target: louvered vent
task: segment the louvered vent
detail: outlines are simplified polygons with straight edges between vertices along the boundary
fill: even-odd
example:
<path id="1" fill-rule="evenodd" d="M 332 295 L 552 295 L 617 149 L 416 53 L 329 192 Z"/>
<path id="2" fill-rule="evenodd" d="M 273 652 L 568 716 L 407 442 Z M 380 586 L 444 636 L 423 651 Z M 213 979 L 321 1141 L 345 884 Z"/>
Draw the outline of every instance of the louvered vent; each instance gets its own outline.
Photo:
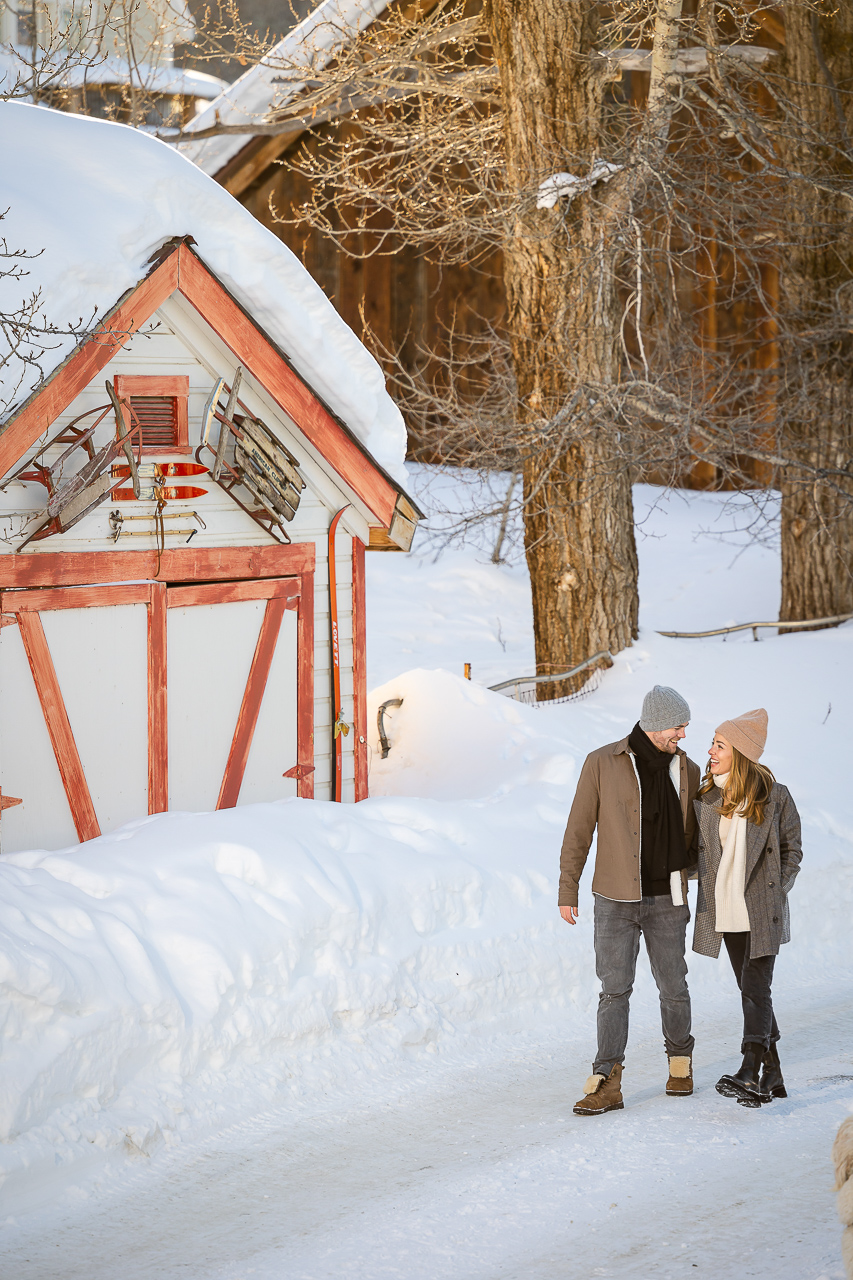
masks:
<path id="1" fill-rule="evenodd" d="M 147 451 L 168 451 L 174 449 L 178 443 L 177 414 L 177 401 L 175 397 L 167 396 L 131 396 L 130 401 L 131 407 L 138 418 L 142 428 L 142 438 L 143 448 Z"/>

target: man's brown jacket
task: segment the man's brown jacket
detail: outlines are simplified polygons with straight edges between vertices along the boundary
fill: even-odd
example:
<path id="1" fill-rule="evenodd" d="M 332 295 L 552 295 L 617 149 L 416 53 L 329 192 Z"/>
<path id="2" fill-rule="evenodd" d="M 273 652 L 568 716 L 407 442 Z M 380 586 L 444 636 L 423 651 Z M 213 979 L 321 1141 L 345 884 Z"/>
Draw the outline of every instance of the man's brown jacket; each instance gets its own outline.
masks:
<path id="1" fill-rule="evenodd" d="M 592 892 L 617 901 L 639 901 L 641 897 L 640 844 L 640 785 L 626 737 L 590 753 L 582 768 L 562 845 L 558 905 L 577 906 L 579 882 L 597 825 L 598 829 L 597 850 Z M 678 749 L 680 781 L 679 795 L 685 828 L 685 836 L 693 863 L 697 857 L 696 821 L 693 804 L 700 782 L 700 768 Z M 682 876 L 684 897 L 686 903 L 686 871 Z"/>

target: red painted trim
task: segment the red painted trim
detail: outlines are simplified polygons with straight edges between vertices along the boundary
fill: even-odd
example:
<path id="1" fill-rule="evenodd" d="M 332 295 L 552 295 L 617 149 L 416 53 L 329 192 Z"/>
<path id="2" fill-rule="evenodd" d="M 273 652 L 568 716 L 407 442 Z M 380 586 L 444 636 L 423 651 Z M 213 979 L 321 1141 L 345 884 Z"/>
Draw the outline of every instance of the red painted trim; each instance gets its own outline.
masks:
<path id="1" fill-rule="evenodd" d="M 303 798 L 314 798 L 314 608 L 314 577 L 313 572 L 303 576 L 297 619 L 297 762 L 301 769 L 297 787 L 297 795 Z"/>
<path id="2" fill-rule="evenodd" d="M 189 440 L 188 413 L 188 399 L 184 397 L 177 400 L 176 409 L 176 443 L 170 451 L 180 454 L 193 452 Z M 146 452 L 153 453 L 153 449 Z M 147 451 L 143 449 L 143 453 Z"/>
<path id="3" fill-rule="evenodd" d="M 168 811 L 168 761 L 167 606 L 167 589 L 163 583 L 152 583 L 149 590 L 147 672 L 148 686 L 148 814 Z"/>
<path id="4" fill-rule="evenodd" d="M 261 384 L 344 481 L 386 527 L 390 526 L 398 493 L 333 418 L 225 290 L 191 251 L 182 245 L 178 252 L 180 292 L 212 327 L 241 363 Z"/>
<path id="5" fill-rule="evenodd" d="M 48 587 L 123 582 L 134 580 L 159 580 L 171 583 L 235 579 L 295 576 L 312 573 L 315 565 L 315 545 L 309 542 L 286 546 L 272 545 L 254 547 L 184 548 L 165 550 L 160 558 L 159 571 L 157 551 L 127 551 L 35 553 L 20 555 L 0 555 L 0 588 Z"/>
<path id="6" fill-rule="evenodd" d="M 15 807 L 23 803 L 23 799 L 10 796 L 3 796 L 2 789 L 0 787 L 0 815 L 2 815 L 2 811 L 7 808 Z"/>
<path id="7" fill-rule="evenodd" d="M 352 537 L 352 614 L 353 662 L 355 785 L 355 802 L 368 798 L 368 780 L 366 638 L 365 544 L 358 537 Z"/>
<path id="8" fill-rule="evenodd" d="M 13 612 L 28 611 L 40 612 L 79 608 L 106 607 L 144 603 L 148 604 L 150 597 L 150 585 L 144 584 L 120 584 L 105 586 L 51 588 L 16 592 L 4 591 L 2 599 L 3 608 Z"/>
<path id="9" fill-rule="evenodd" d="M 117 374 L 114 380 L 114 387 L 118 398 L 137 396 L 168 396 L 176 399 L 176 440 L 174 445 L 166 449 L 142 446 L 143 456 L 161 455 L 167 453 L 187 454 L 192 452 L 188 436 L 188 411 L 189 377 L 185 375 L 127 375 Z M 131 426 L 130 415 L 125 410 L 123 414 L 128 430 Z"/>
<path id="10" fill-rule="evenodd" d="M 300 591 L 299 580 L 294 577 L 261 581 L 228 582 L 169 588 L 167 592 L 167 608 L 190 607 L 195 605 L 218 604 L 265 599 L 282 598 L 286 600 L 286 607 L 296 607 Z"/>
<path id="11" fill-rule="evenodd" d="M 19 615 L 19 628 L 70 809 L 79 840 L 85 841 L 100 836 L 100 829 L 48 646 L 40 617 L 37 613 L 22 611 Z"/>
<path id="12" fill-rule="evenodd" d="M 0 477 L 6 474 L 77 396 L 99 374 L 119 350 L 173 292 L 179 290 L 293 421 L 336 472 L 386 528 L 390 526 L 398 492 L 315 397 L 268 340 L 194 254 L 184 245 L 174 252 L 109 313 L 95 335 L 76 349 L 0 434 Z"/>
<path id="13" fill-rule="evenodd" d="M 179 254 L 171 255 L 106 316 L 95 333 L 66 359 L 0 434 L 0 478 L 7 473 L 71 403 L 107 365 L 117 352 L 178 287 Z"/>
<path id="14" fill-rule="evenodd" d="M 282 777 L 295 779 L 298 781 L 309 774 L 314 773 L 314 766 L 309 766 L 305 768 L 298 764 L 284 772 Z"/>
<path id="15" fill-rule="evenodd" d="M 189 397 L 189 375 L 138 375 L 116 374 L 114 382 L 115 391 L 119 398 L 135 396 L 156 396 Z"/>
<path id="16" fill-rule="evenodd" d="M 332 801 L 342 802 L 343 733 L 339 727 L 343 722 L 340 668 L 340 648 L 338 618 L 336 569 L 336 534 L 339 521 L 349 506 L 345 506 L 338 511 L 331 521 L 328 534 L 328 566 L 331 666 L 332 676 L 332 741 L 331 745 L 334 767 Z"/>
<path id="17" fill-rule="evenodd" d="M 285 599 L 279 596 L 268 599 L 258 637 L 216 806 L 217 810 L 236 806 L 244 775 L 262 701 L 273 659 L 286 604 Z"/>

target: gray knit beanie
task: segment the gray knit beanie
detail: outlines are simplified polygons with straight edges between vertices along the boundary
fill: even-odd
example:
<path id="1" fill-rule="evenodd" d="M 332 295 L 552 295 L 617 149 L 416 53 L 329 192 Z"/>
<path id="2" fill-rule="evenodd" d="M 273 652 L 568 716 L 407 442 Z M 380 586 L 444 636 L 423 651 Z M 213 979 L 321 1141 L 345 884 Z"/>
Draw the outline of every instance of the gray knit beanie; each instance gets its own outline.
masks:
<path id="1" fill-rule="evenodd" d="M 673 688 L 657 685 L 644 698 L 641 717 L 639 723 L 642 730 L 649 732 L 662 731 L 688 723 L 691 718 L 690 708 L 684 698 Z"/>

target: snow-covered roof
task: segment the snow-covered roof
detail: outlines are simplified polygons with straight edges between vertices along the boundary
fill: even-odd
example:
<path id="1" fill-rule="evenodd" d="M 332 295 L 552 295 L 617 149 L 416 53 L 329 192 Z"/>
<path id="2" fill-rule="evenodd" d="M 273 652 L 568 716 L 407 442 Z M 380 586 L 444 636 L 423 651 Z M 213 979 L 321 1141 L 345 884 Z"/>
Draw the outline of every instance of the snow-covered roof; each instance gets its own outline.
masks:
<path id="1" fill-rule="evenodd" d="M 10 209 L 0 229 L 10 249 L 43 253 L 24 265 L 29 273 L 20 283 L 7 279 L 0 283 L 0 304 L 5 311 L 40 287 L 45 317 L 59 326 L 90 318 L 95 307 L 102 316 L 126 290 L 144 278 L 151 253 L 168 238 L 193 235 L 198 255 L 265 332 L 277 343 L 313 390 L 338 415 L 377 462 L 402 485 L 405 481 L 406 430 L 400 413 L 387 391 L 382 370 L 296 257 L 226 191 L 166 143 L 126 126 L 21 103 L 0 103 L 0 149 L 4 158 L 3 205 Z M 55 368 L 76 343 L 68 337 L 44 361 L 45 374 Z M 35 373 L 16 393 L 18 404 L 36 383 Z"/>
<path id="2" fill-rule="evenodd" d="M 132 69 L 126 59 L 113 56 L 72 63 L 63 50 L 39 65 L 39 79 L 42 90 L 102 85 L 127 85 L 132 81 L 151 93 L 178 94 L 211 100 L 217 98 L 227 86 L 227 82 L 207 73 L 168 64 L 155 65 L 135 62 Z M 0 46 L 0 91 L 12 92 L 16 89 L 26 89 L 31 75 L 29 46 Z"/>
<path id="3" fill-rule="evenodd" d="M 337 50 L 357 32 L 367 27 L 387 6 L 389 0 L 324 0 L 317 8 L 281 40 L 262 61 L 249 70 L 197 115 L 187 128 L 192 131 L 209 127 L 218 121 L 230 125 L 261 122 L 270 111 L 281 107 L 306 86 L 295 68 L 320 68 L 333 58 Z M 250 141 L 250 135 L 229 135 L 181 145 L 180 150 L 205 172 L 214 176 Z"/>

